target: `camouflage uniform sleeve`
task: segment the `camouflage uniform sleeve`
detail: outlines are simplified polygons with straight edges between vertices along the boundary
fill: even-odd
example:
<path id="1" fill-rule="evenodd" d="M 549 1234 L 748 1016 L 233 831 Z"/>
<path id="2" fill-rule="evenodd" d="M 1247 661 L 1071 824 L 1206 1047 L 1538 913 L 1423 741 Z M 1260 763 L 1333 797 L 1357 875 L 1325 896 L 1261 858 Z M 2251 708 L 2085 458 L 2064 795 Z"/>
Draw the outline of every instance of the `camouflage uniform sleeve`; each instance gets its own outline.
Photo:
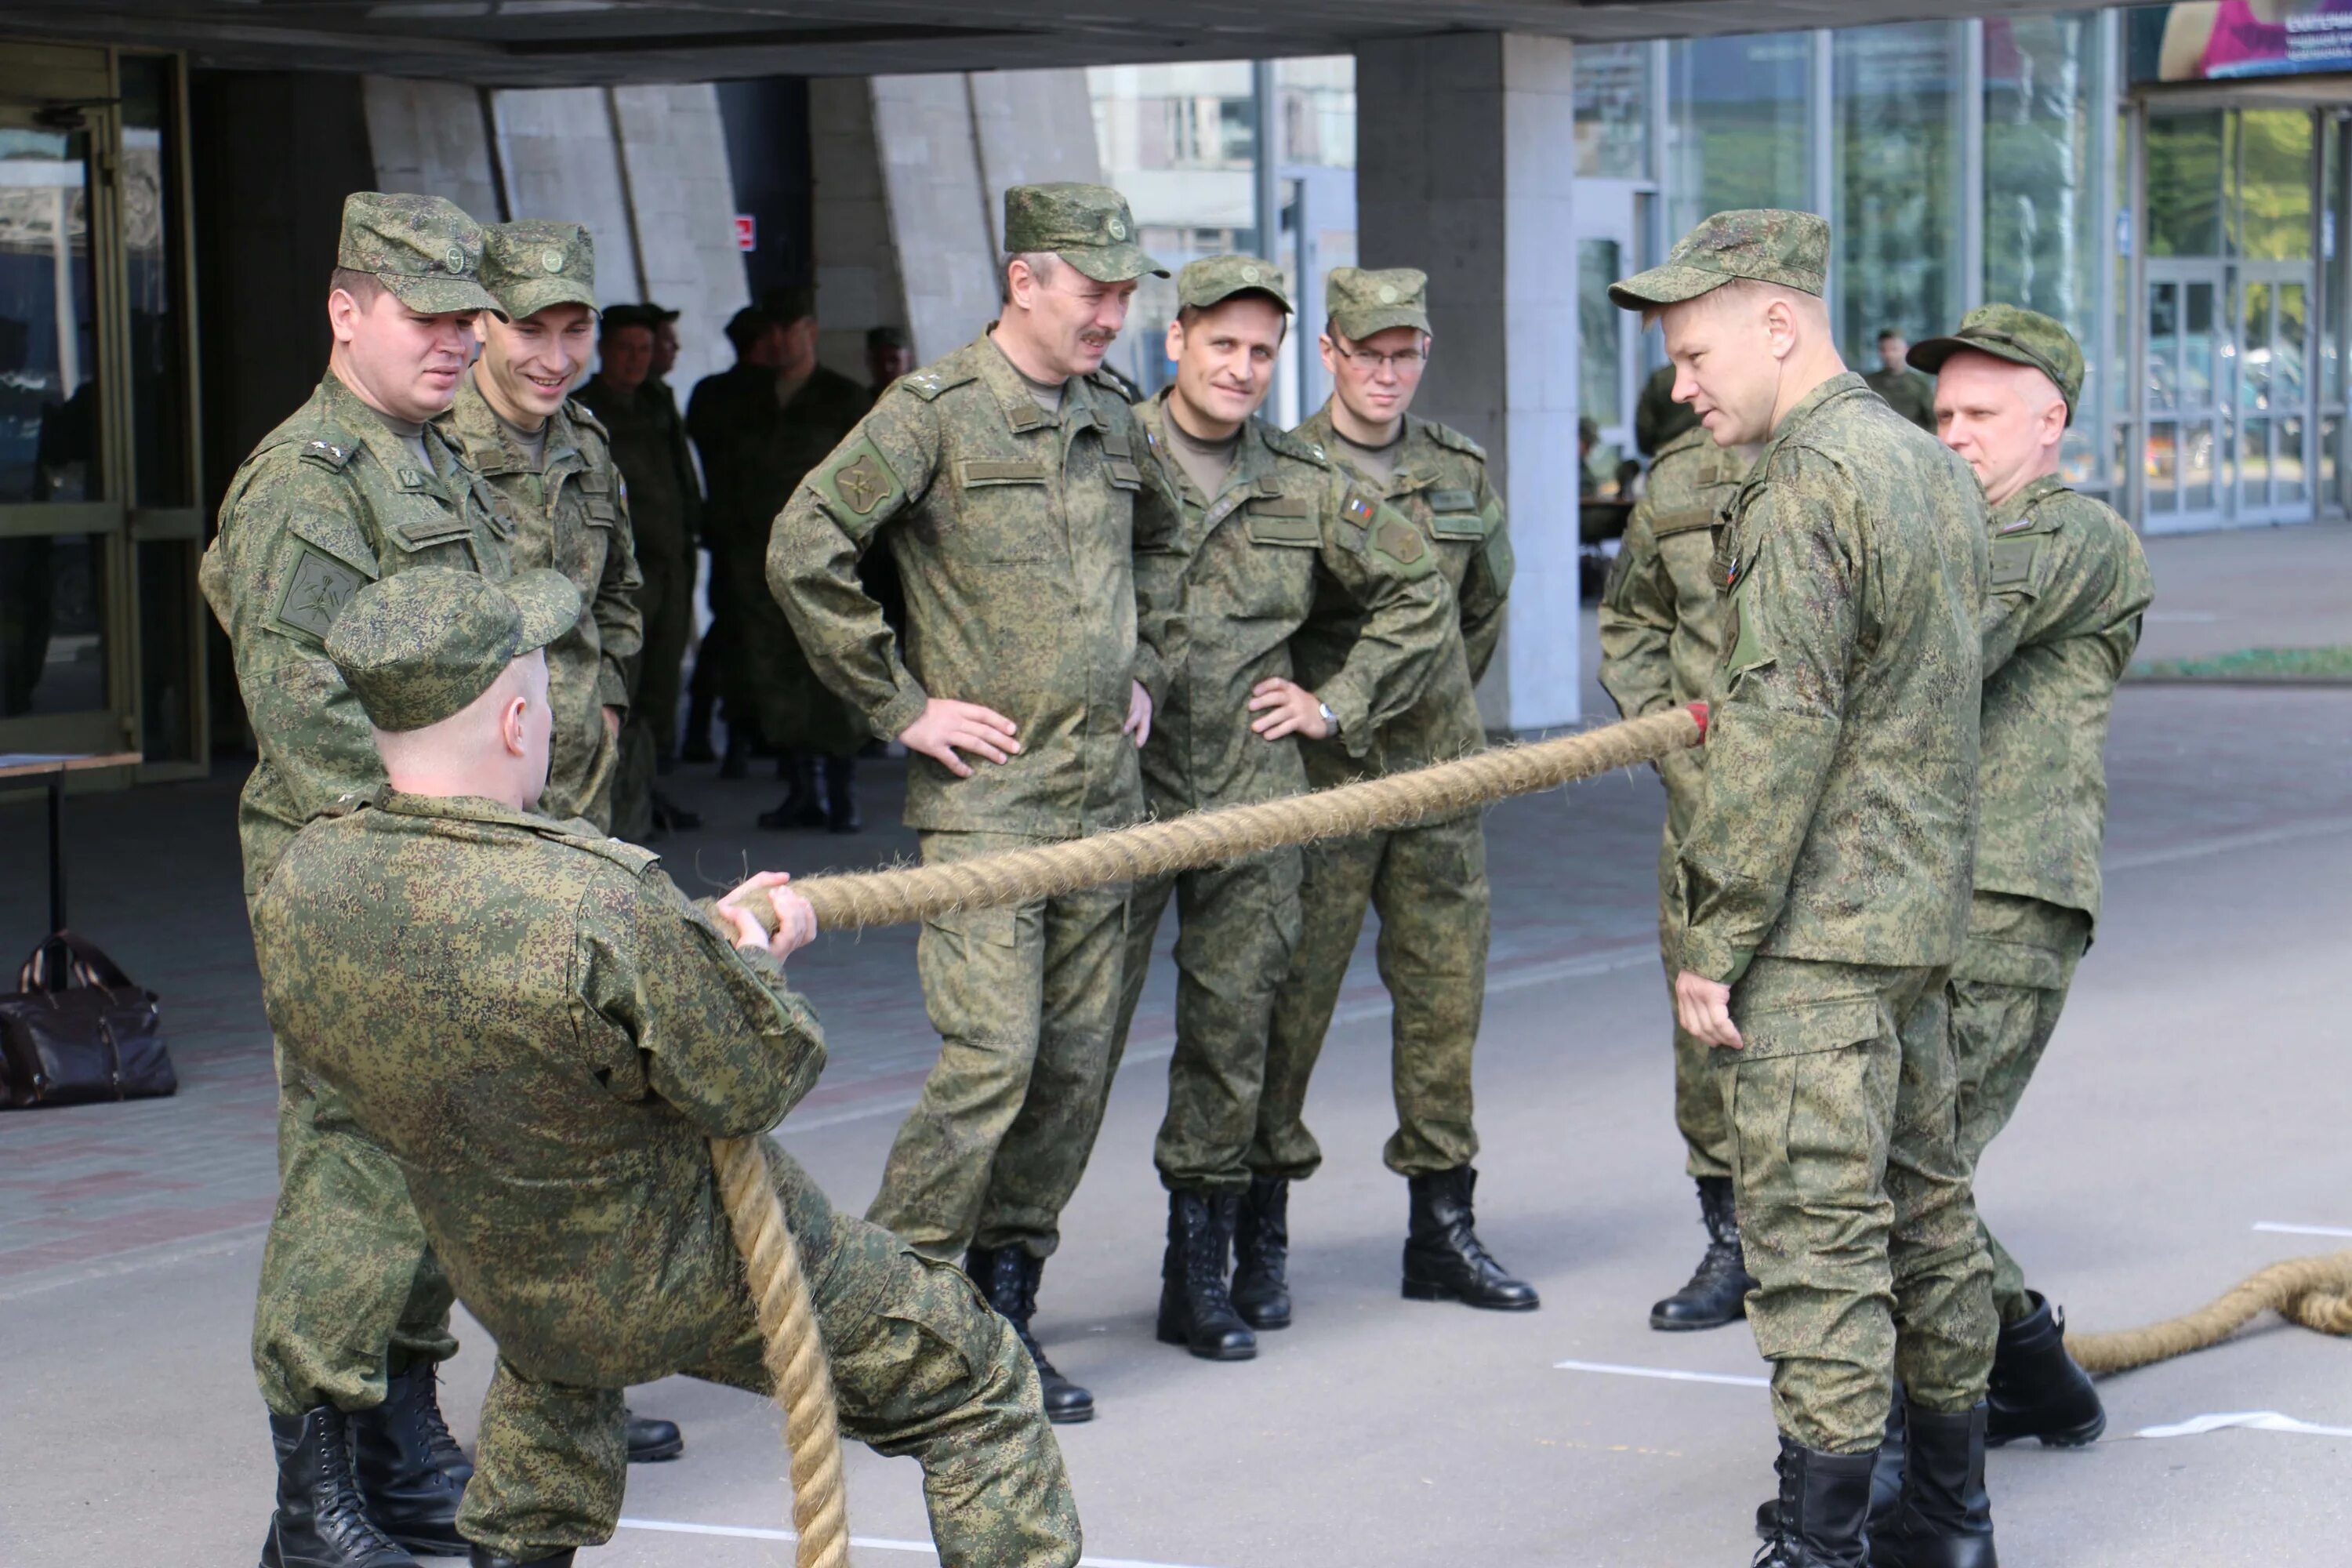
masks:
<path id="1" fill-rule="evenodd" d="M 1855 572 L 1860 553 L 1851 487 L 1840 474 L 1808 472 L 1801 458 L 1773 477 L 1739 523 L 1744 553 L 1727 614 L 1724 674 L 1708 731 L 1705 795 L 1679 853 L 1688 919 L 1679 965 L 1711 980 L 1734 982 L 1781 914 L 1790 878 L 1833 761 L 1842 726 L 1846 679 L 1858 631 Z"/>
<path id="2" fill-rule="evenodd" d="M 1667 577 L 1653 528 L 1654 510 L 1646 495 L 1633 507 L 1597 613 L 1601 658 L 1597 677 L 1625 719 L 1638 718 L 1672 705 L 1670 640 L 1677 623 L 1674 585 Z"/>
<path id="3" fill-rule="evenodd" d="M 1370 548 L 1366 531 L 1345 521 L 1342 509 L 1349 491 L 1346 477 L 1335 470 L 1324 499 L 1320 565 L 1365 615 L 1341 668 L 1320 685 L 1315 695 L 1339 717 L 1340 742 L 1351 756 L 1365 756 L 1381 727 L 1411 708 L 1424 689 L 1444 652 L 1455 610 L 1451 593 L 1432 552 L 1422 551 L 1409 563 Z"/>
<path id="4" fill-rule="evenodd" d="M 634 876 L 625 897 L 612 898 L 593 889 L 581 903 L 575 963 L 578 994 L 586 1007 L 630 1034 L 645 1059 L 647 1084 L 701 1131 L 709 1136 L 747 1137 L 772 1128 L 814 1086 L 825 1061 L 822 1033 L 807 1005 L 783 986 L 782 967 L 766 954 L 740 952 L 706 909 L 688 903 L 656 867 Z"/>
<path id="5" fill-rule="evenodd" d="M 861 715 L 877 737 L 893 740 L 923 715 L 929 696 L 907 668 L 881 607 L 866 594 L 857 570 L 864 550 L 879 546 L 878 532 L 927 494 L 940 458 L 938 406 L 894 388 L 798 486 L 772 527 L 766 556 L 767 582 L 819 679 Z"/>
<path id="6" fill-rule="evenodd" d="M 299 458 L 278 460 L 235 483 L 223 506 L 219 531 L 205 555 L 201 575 L 205 595 L 231 644 L 236 675 L 260 758 L 286 784 L 303 820 L 314 817 L 345 795 L 383 783 L 383 770 L 365 716 L 322 648 L 322 637 L 349 596 L 378 575 L 377 556 L 341 479 Z"/>
<path id="7" fill-rule="evenodd" d="M 1138 463 L 1144 482 L 1135 500 L 1133 516 L 1134 571 L 1137 602 L 1137 647 L 1132 678 L 1147 690 L 1156 707 L 1165 697 L 1172 670 L 1181 660 L 1184 632 L 1182 622 L 1182 580 L 1190 561 L 1191 542 L 1184 525 L 1182 503 L 1160 461 Z M 1129 416 L 1129 434 L 1139 447 L 1149 449 L 1141 422 Z"/>
<path id="8" fill-rule="evenodd" d="M 2144 612 L 2153 598 L 2153 586 L 2143 552 L 2127 527 L 2099 518 L 2067 523 L 2047 532 L 1996 539 L 1982 628 L 1983 674 L 1989 679 L 2021 647 L 2074 639 L 2100 668 L 2092 672 L 2111 683 L 2119 680 L 2137 645 Z"/>
<path id="9" fill-rule="evenodd" d="M 628 662 L 642 649 L 644 623 L 640 600 L 645 581 L 635 558 L 633 525 L 625 485 L 606 447 L 601 460 L 613 476 L 617 494 L 617 519 L 609 539 L 604 571 L 590 611 L 599 635 L 598 700 L 602 706 L 622 710 L 625 715 L 629 706 Z"/>
<path id="10" fill-rule="evenodd" d="M 1465 575 L 1459 595 L 1459 608 L 1465 655 L 1472 682 L 1481 681 L 1502 635 L 1509 586 L 1516 569 L 1504 508 L 1482 461 L 1479 468 L 1476 495 L 1486 525 L 1484 543 Z"/>

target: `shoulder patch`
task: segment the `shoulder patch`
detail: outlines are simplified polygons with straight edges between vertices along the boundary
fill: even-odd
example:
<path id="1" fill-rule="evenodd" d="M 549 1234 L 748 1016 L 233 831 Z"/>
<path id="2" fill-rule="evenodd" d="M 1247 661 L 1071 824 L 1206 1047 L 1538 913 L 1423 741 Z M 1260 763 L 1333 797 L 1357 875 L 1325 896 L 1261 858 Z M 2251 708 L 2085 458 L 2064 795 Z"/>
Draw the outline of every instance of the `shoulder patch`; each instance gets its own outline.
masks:
<path id="1" fill-rule="evenodd" d="M 293 545 L 291 564 L 271 612 L 275 626 L 305 640 L 321 642 L 343 607 L 368 579 L 352 566 L 301 541 Z"/>
<path id="2" fill-rule="evenodd" d="M 1376 514 L 1377 503 L 1358 490 L 1349 489 L 1342 503 L 1341 515 L 1349 522 L 1360 529 L 1369 529 Z"/>
<path id="3" fill-rule="evenodd" d="M 1269 448 L 1280 455 L 1308 463 L 1319 468 L 1329 468 L 1332 464 L 1321 447 L 1269 424 L 1262 424 L 1259 427 Z"/>
<path id="4" fill-rule="evenodd" d="M 1412 566 L 1421 562 L 1428 552 L 1428 545 L 1421 531 L 1401 517 L 1392 514 L 1381 521 L 1371 535 L 1372 547 L 1376 552 L 1403 566 Z"/>
<path id="5" fill-rule="evenodd" d="M 358 443 L 312 437 L 299 443 L 299 455 L 302 459 L 338 471 L 347 466 L 359 449 Z"/>
<path id="6" fill-rule="evenodd" d="M 541 837 L 592 853 L 622 868 L 635 877 L 660 862 L 658 853 L 603 833 L 583 817 L 559 821 L 549 819 L 536 828 Z"/>
<path id="7" fill-rule="evenodd" d="M 872 517 L 905 492 L 889 463 L 871 439 L 861 432 L 832 457 L 810 481 L 821 493 L 853 516 L 861 519 Z"/>
<path id="8" fill-rule="evenodd" d="M 1469 455 L 1484 462 L 1486 455 L 1482 446 L 1468 437 L 1445 426 L 1433 421 L 1426 426 L 1431 437 L 1440 445 Z"/>
<path id="9" fill-rule="evenodd" d="M 969 370 L 944 370 L 938 367 L 929 367 L 911 374 L 896 384 L 924 402 L 934 401 L 946 391 L 977 379 L 976 373 Z"/>

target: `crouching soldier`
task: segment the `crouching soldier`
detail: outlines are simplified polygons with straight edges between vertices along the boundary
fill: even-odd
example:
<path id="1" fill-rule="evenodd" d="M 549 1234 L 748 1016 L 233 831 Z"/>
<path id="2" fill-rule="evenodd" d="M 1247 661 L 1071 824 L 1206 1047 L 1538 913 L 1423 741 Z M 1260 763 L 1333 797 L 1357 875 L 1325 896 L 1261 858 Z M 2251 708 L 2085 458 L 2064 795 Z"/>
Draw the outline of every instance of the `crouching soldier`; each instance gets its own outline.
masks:
<path id="1" fill-rule="evenodd" d="M 289 1053 L 341 1094 L 362 1130 L 396 1161 L 456 1293 L 497 1338 L 499 1354 L 457 1523 L 476 1565 L 562 1567 L 614 1532 L 624 1496 L 624 1388 L 681 1372 L 767 1394 L 761 1337 L 710 1165 L 708 1139 L 752 1136 L 772 1126 L 816 1081 L 824 1052 L 815 1018 L 785 984 L 782 959 L 814 935 L 814 911 L 771 872 L 730 896 L 772 900 L 781 927 L 772 940 L 745 910 L 687 900 L 646 851 L 530 813 L 547 782 L 551 722 L 545 649 L 577 621 L 580 593 L 556 572 L 530 571 L 507 583 L 427 568 L 363 587 L 332 624 L 324 647 L 370 722 L 390 785 L 351 797 L 297 837 L 256 902 L 254 921 L 267 1009 Z M 958 1270 L 920 1258 L 878 1227 L 840 1214 L 790 1157 L 770 1144 L 766 1154 L 805 1269 L 846 1431 L 883 1453 L 919 1458 L 942 1563 L 1071 1565 L 1081 1551 L 1075 1506 L 1027 1355 Z M 306 1413 L 279 1477 L 278 1529 L 337 1540 L 360 1568 L 405 1568 L 412 1561 L 369 1523 L 352 1485 L 344 1416 L 327 1405 Z"/>

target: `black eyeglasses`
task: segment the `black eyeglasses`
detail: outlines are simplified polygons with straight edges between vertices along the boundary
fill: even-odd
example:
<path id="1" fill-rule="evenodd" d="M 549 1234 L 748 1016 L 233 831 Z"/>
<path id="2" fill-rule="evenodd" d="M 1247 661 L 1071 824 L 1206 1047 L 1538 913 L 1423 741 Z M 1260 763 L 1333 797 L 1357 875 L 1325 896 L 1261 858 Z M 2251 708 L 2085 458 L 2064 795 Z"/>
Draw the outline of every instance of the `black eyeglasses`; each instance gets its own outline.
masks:
<path id="1" fill-rule="evenodd" d="M 1401 374 L 1417 372 L 1426 363 L 1427 354 L 1419 347 L 1389 353 L 1349 348 L 1334 337 L 1332 347 L 1342 358 L 1362 363 L 1374 373 L 1383 368 Z"/>

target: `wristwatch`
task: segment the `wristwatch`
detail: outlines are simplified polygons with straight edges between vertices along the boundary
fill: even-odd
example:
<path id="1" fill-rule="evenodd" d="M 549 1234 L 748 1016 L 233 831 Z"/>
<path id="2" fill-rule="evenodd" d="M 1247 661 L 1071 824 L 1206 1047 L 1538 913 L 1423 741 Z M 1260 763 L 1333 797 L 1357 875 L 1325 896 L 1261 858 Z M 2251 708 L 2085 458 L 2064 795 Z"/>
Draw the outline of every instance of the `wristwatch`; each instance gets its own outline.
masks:
<path id="1" fill-rule="evenodd" d="M 1318 704 L 1319 716 L 1328 728 L 1328 736 L 1336 736 L 1340 732 L 1341 725 L 1339 717 L 1328 705 L 1318 699 Z"/>

